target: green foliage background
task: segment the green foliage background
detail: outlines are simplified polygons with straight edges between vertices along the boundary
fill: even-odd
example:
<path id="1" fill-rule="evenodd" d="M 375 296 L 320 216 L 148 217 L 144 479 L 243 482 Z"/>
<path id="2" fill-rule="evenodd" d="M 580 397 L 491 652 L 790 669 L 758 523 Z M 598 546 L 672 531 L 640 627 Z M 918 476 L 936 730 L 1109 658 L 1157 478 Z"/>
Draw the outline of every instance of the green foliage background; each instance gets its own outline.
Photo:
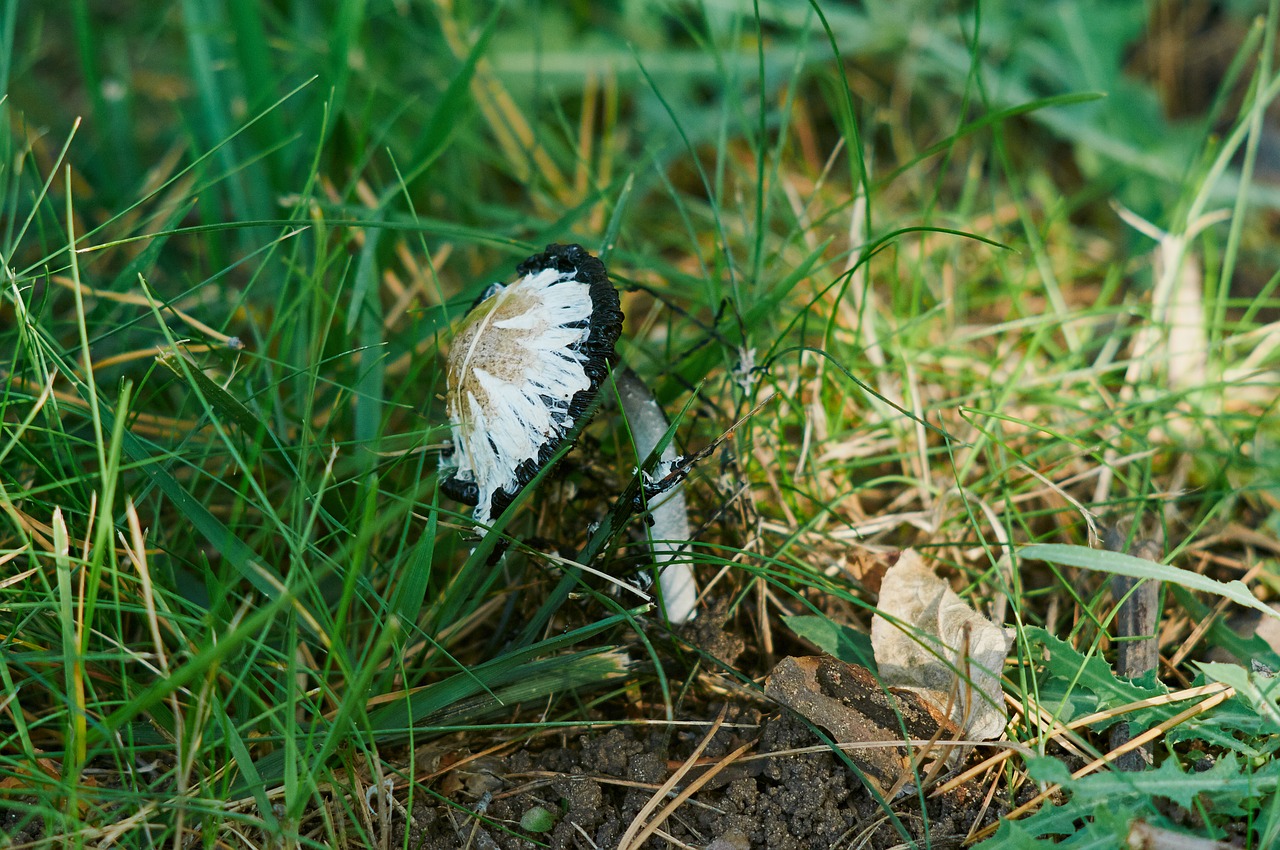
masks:
<path id="1" fill-rule="evenodd" d="M 1169 59 L 1158 10 L 1136 0 L 1023 2 L 463 2 L 459 0 L 185 0 L 173 4 L 0 1 L 0 510 L 0 798 L 10 836 L 82 843 L 216 841 L 321 846 L 384 840 L 363 812 L 363 789 L 389 777 L 405 805 L 457 805 L 422 780 L 413 745 L 444 734 L 535 736 L 557 726 L 612 722 L 636 692 L 662 717 L 705 709 L 693 685 L 711 669 L 750 686 L 777 652 L 817 647 L 860 658 L 873 594 L 853 566 L 911 544 L 927 550 L 978 605 L 1003 605 L 1021 638 L 1005 686 L 1015 701 L 1070 718 L 1212 680 L 1235 688 L 1230 701 L 1162 737 L 1158 770 L 1071 779 L 1052 729 L 1010 727 L 1030 756 L 1004 772 L 998 796 L 1007 811 L 1024 781 L 1065 784 L 1064 798 L 990 839 L 995 847 L 1050 835 L 1088 847 L 1119 846 L 1136 819 L 1268 847 L 1280 831 L 1274 771 L 1275 701 L 1267 676 L 1234 662 L 1276 663 L 1273 648 L 1216 620 L 1200 640 L 1235 654 L 1225 667 L 1177 665 L 1149 688 L 1117 679 L 1104 659 L 1114 607 L 1105 585 L 1059 566 L 1019 563 L 1023 542 L 1089 543 L 1085 510 L 1158 531 L 1170 555 L 1237 579 L 1250 566 L 1251 593 L 1274 593 L 1278 502 L 1275 187 L 1270 170 L 1276 5 L 1215 4 L 1226 35 Z M 747 659 L 731 670 L 574 565 L 625 575 L 645 563 L 643 529 L 630 515 L 637 459 L 624 423 L 603 415 L 568 462 L 478 546 L 464 512 L 438 496 L 434 460 L 445 439 L 440 358 L 453 319 L 524 256 L 552 241 L 579 241 L 608 260 L 630 318 L 622 354 L 679 418 L 677 442 L 691 451 L 726 438 L 690 483 L 700 535 L 688 551 L 736 630 L 752 637 Z M 1151 303 L 1161 278 L 1148 253 L 1163 233 L 1202 274 L 1198 383 L 1171 378 L 1176 351 L 1142 343 L 1142 329 L 1177 325 Z M 1171 584 L 1163 599 L 1172 647 L 1219 602 Z M 1174 111 L 1158 70 L 1209 89 Z M 1167 721 L 1177 710 L 1137 708 L 1135 726 Z M 503 530 L 516 542 L 506 561 L 487 562 Z M 1072 745 L 1098 756 L 1107 745 L 1080 732 Z M 1207 749 L 1223 757 L 1201 774 L 1187 769 Z M 1154 224 L 1145 234 L 1121 221 L 1117 208 Z M 1106 802 L 1136 799 L 1127 819 Z M 539 704 L 536 722 L 512 706 Z"/>

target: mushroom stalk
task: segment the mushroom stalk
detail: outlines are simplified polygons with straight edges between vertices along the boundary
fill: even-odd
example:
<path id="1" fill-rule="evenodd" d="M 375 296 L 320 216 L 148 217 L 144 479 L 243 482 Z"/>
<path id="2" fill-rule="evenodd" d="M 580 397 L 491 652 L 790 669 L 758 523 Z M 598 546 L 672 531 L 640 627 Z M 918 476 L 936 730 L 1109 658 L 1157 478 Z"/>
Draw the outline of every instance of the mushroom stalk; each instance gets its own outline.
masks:
<path id="1" fill-rule="evenodd" d="M 681 481 L 649 507 L 653 523 L 647 530 L 654 561 L 658 569 L 658 585 L 667 619 L 675 626 L 695 618 L 698 593 L 696 580 L 691 564 L 679 560 L 684 544 L 680 542 L 689 540 L 691 533 L 686 502 Z M 615 371 L 615 380 L 622 410 L 628 421 L 639 457 L 642 461 L 651 454 L 668 430 L 669 424 L 665 415 L 651 392 L 641 379 L 629 367 Z M 674 464 L 679 458 L 673 443 L 668 443 L 659 457 L 664 467 Z"/>

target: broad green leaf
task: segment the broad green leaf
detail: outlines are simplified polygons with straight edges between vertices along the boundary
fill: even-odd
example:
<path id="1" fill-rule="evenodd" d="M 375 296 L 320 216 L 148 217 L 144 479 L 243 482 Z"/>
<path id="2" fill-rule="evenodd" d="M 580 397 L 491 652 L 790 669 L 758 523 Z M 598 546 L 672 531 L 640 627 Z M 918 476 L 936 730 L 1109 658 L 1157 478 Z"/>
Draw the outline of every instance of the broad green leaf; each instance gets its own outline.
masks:
<path id="1" fill-rule="evenodd" d="M 1025 559 L 1038 560 L 1137 578 L 1173 583 L 1198 591 L 1217 595 L 1263 612 L 1269 616 L 1280 619 L 1280 614 L 1254 597 L 1249 588 L 1240 581 L 1220 582 L 1191 571 L 1126 554 L 1080 546 L 1060 544 L 1035 544 L 1021 548 L 1019 555 Z"/>
<path id="2" fill-rule="evenodd" d="M 860 665 L 876 673 L 876 666 L 869 635 L 842 624 L 835 623 L 826 617 L 817 615 L 785 616 L 781 617 L 788 627 L 800 637 L 813 643 L 825 652 L 845 662 Z"/>

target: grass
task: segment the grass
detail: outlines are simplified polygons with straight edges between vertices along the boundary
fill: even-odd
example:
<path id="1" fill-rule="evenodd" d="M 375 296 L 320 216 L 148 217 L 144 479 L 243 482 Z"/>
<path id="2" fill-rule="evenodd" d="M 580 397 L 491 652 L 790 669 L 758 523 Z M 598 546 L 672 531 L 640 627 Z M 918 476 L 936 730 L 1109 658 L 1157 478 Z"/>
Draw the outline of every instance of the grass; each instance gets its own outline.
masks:
<path id="1" fill-rule="evenodd" d="M 8 1 L 0 15 L 0 247 L 6 272 L 0 304 L 0 685 L 0 806 L 11 843 L 80 845 L 410 846 L 413 812 L 447 805 L 496 834 L 547 838 L 476 813 L 471 800 L 442 792 L 428 743 L 444 738 L 457 754 L 635 720 L 714 719 L 713 694 L 733 681 L 754 689 L 782 655 L 811 653 L 826 624 L 866 633 L 877 569 L 901 547 L 924 550 L 970 601 L 1019 635 L 1005 678 L 1014 748 L 988 748 L 979 781 L 1001 815 L 1060 785 L 990 833 L 989 848 L 1050 836 L 1068 845 L 1121 846 L 1138 824 L 1270 847 L 1280 830 L 1275 761 L 1277 653 L 1222 600 L 1168 571 L 1161 598 L 1159 676 L 1131 683 L 1112 673 L 1114 603 L 1105 576 L 1064 558 L 1022 559 L 1026 543 L 1091 544 L 1094 526 L 1120 524 L 1161 542 L 1166 563 L 1275 599 L 1280 546 L 1275 257 L 1266 235 L 1277 197 L 1259 175 L 1278 13 L 1241 23 L 1216 96 L 1185 121 L 1164 118 L 1155 87 L 1133 68 L 1132 46 L 1160 43 L 1143 4 L 1063 2 L 1048 16 L 1003 1 L 940 20 L 927 4 L 697 4 L 598 10 L 512 3 L 491 12 L 457 3 L 194 3 L 106 12 L 82 1 L 57 10 Z M 571 455 L 477 544 L 464 510 L 438 494 L 434 467 L 446 434 L 440 370 L 452 323 L 483 288 L 547 241 L 598 250 L 624 291 L 624 360 L 649 380 L 690 453 L 728 436 L 688 483 L 697 534 L 689 549 L 712 605 L 747 648 L 731 668 L 574 565 L 622 575 L 644 565 L 643 532 L 628 513 L 636 463 L 624 423 L 606 406 Z M 1134 729 L 1155 728 L 1156 767 L 1138 775 L 1109 770 L 1107 720 L 1072 722 L 1121 711 Z M 931 833 L 906 828 L 923 796 L 881 802 L 898 840 L 928 847 Z M 500 532 L 513 541 L 503 561 L 487 563 Z M 1177 59 L 1151 50 L 1154 69 L 1178 73 Z M 816 614 L 802 635 L 784 618 Z"/>

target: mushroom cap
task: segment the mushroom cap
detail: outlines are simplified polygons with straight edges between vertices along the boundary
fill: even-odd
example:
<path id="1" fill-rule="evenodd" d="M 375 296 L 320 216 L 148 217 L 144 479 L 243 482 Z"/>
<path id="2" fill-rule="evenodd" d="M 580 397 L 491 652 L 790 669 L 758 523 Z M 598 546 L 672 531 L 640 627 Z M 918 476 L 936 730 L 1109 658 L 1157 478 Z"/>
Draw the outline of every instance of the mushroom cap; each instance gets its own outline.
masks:
<path id="1" fill-rule="evenodd" d="M 447 411 L 451 421 L 452 451 L 442 462 L 441 487 L 450 498 L 474 506 L 473 519 L 480 526 L 494 521 L 547 462 L 590 407 L 613 360 L 623 318 L 618 295 L 602 262 L 578 245 L 552 245 L 516 266 L 521 278 L 512 284 L 491 286 L 465 316 L 454 337 L 446 365 Z"/>

